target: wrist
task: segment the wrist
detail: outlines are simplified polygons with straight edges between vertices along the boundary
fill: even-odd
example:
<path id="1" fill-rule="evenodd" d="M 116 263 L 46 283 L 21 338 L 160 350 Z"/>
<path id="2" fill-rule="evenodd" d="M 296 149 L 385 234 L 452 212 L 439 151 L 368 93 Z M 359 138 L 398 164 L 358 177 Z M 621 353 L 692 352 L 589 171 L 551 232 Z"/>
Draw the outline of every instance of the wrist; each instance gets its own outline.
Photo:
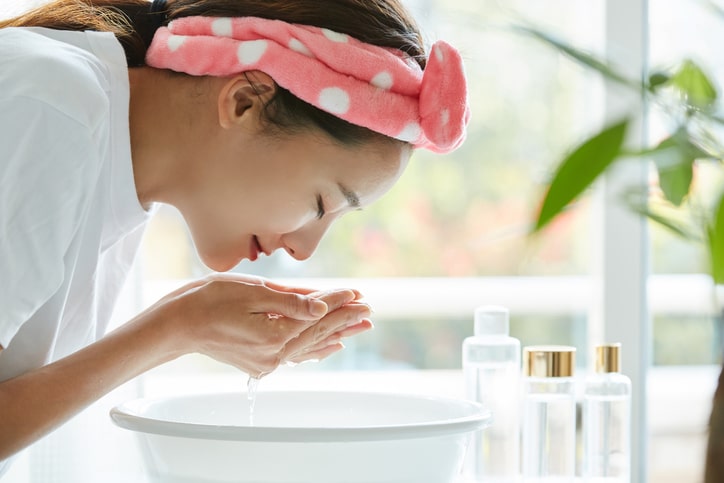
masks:
<path id="1" fill-rule="evenodd" d="M 187 342 L 188 338 L 185 333 L 189 331 L 179 322 L 183 320 L 183 315 L 171 304 L 165 304 L 159 307 L 154 307 L 140 314 L 127 325 L 130 330 L 137 330 L 139 339 L 147 348 L 155 354 L 156 366 L 171 361 L 185 354 L 193 351 Z"/>

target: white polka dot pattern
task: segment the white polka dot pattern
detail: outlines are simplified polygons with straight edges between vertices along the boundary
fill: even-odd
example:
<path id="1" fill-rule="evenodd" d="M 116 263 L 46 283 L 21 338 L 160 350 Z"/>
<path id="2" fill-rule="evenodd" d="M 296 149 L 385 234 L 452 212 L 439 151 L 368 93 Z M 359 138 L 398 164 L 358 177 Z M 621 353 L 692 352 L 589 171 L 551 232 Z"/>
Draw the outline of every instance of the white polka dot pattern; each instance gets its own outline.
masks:
<path id="1" fill-rule="evenodd" d="M 386 71 L 382 71 L 377 74 L 372 78 L 371 83 L 374 86 L 386 90 L 390 90 L 393 86 L 394 81 L 392 75 Z"/>
<path id="2" fill-rule="evenodd" d="M 443 109 L 440 114 L 440 122 L 441 126 L 444 126 L 448 124 L 450 120 L 450 111 L 447 109 Z"/>
<path id="3" fill-rule="evenodd" d="M 323 88 L 319 96 L 319 103 L 322 108 L 323 109 L 333 114 L 341 115 L 347 113 L 350 107 L 350 97 L 348 93 L 342 89 L 337 87 Z"/>
<path id="4" fill-rule="evenodd" d="M 314 57 L 311 51 L 301 42 L 297 38 L 292 38 L 289 42 L 289 48 L 294 51 L 300 53 L 309 57 Z"/>
<path id="5" fill-rule="evenodd" d="M 167 42 L 169 50 L 172 52 L 174 52 L 179 49 L 184 42 L 186 38 L 187 37 L 176 35 L 170 35 Z"/>
<path id="6" fill-rule="evenodd" d="M 325 28 L 322 31 L 323 35 L 328 39 L 334 42 L 340 43 L 344 43 L 348 42 L 349 38 L 347 35 L 336 32 Z"/>
<path id="7" fill-rule="evenodd" d="M 264 40 L 256 40 L 239 43 L 237 54 L 239 61 L 243 66 L 247 66 L 255 64 L 259 61 L 264 54 L 268 46 L 268 42 Z"/>
<path id="8" fill-rule="evenodd" d="M 400 132 L 395 136 L 397 139 L 411 143 L 415 143 L 419 138 L 422 132 L 421 127 L 417 122 L 413 122 L 406 125 L 401 132 Z"/>
<path id="9" fill-rule="evenodd" d="M 451 152 L 463 142 L 470 114 L 467 103 L 467 89 L 461 55 L 450 45 L 442 41 L 434 43 L 424 71 L 415 60 L 404 53 L 361 42 L 353 37 L 327 29 L 250 17 L 236 18 L 182 17 L 157 30 L 147 52 L 146 61 L 149 66 L 202 76 L 229 76 L 251 69 L 257 69 L 266 73 L 278 84 L 300 99 L 351 123 L 438 153 Z"/>
<path id="10" fill-rule="evenodd" d="M 440 46 L 433 46 L 432 51 L 438 61 L 438 62 L 442 63 L 445 61 L 444 56 L 444 52 L 438 47 Z"/>
<path id="11" fill-rule="evenodd" d="M 232 37 L 233 31 L 233 26 L 232 22 L 230 18 L 219 18 L 214 20 L 212 24 L 212 31 L 214 35 L 221 37 Z"/>

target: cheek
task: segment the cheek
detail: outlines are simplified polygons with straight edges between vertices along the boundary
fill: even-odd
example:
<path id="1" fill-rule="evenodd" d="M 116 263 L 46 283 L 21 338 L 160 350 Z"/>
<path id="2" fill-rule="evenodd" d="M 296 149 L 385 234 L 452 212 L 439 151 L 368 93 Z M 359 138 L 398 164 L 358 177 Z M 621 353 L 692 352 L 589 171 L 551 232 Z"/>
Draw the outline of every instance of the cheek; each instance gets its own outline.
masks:
<path id="1" fill-rule="evenodd" d="M 238 230 L 239 224 L 226 215 L 227 213 L 202 209 L 197 209 L 183 214 L 197 253 L 208 266 L 209 260 L 220 255 L 224 255 L 237 249 L 243 234 Z"/>
<path id="2" fill-rule="evenodd" d="M 296 231 L 313 220 L 316 214 L 312 209 L 312 202 L 305 203 L 281 196 L 267 196 L 262 203 L 257 206 L 249 206 L 245 209 L 252 209 L 254 220 L 254 225 L 259 231 L 281 234 Z"/>

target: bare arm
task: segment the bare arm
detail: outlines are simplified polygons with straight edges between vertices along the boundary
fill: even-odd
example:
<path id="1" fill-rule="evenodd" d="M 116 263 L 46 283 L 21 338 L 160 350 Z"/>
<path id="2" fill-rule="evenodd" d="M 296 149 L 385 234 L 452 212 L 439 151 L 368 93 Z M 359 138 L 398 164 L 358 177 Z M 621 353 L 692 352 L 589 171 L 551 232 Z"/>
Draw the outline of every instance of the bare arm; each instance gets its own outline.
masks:
<path id="1" fill-rule="evenodd" d="M 161 330 L 139 320 L 135 320 L 126 326 L 94 344 L 52 364 L 4 382 L 0 384 L 0 459 L 5 459 L 51 431 L 90 404 L 119 385 L 153 367 L 174 358 L 177 354 Z"/>
<path id="2" fill-rule="evenodd" d="M 366 329 L 369 310 L 366 306 L 354 302 L 355 295 L 350 291 L 340 291 L 326 295 L 325 304 L 303 295 L 280 292 L 266 286 L 222 280 L 208 280 L 194 283 L 164 298 L 155 305 L 101 340 L 57 362 L 0 383 L 0 460 L 7 458 L 53 430 L 90 404 L 121 384 L 156 366 L 187 353 L 200 352 L 233 365 L 250 374 L 261 376 L 272 371 L 284 360 L 320 359 L 340 349 L 339 338 Z M 269 313 L 281 315 L 270 318 Z"/>

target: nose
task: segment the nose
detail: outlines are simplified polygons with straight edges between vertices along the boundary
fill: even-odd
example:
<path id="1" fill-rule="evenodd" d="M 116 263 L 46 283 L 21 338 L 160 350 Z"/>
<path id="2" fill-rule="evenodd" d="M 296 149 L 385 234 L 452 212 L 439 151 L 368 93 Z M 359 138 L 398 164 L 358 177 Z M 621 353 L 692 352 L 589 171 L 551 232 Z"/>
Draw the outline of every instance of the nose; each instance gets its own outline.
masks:
<path id="1" fill-rule="evenodd" d="M 281 241 L 284 248 L 294 259 L 301 261 L 306 260 L 312 256 L 329 226 L 330 225 L 318 222 L 311 226 L 306 226 L 296 231 L 283 235 Z"/>

